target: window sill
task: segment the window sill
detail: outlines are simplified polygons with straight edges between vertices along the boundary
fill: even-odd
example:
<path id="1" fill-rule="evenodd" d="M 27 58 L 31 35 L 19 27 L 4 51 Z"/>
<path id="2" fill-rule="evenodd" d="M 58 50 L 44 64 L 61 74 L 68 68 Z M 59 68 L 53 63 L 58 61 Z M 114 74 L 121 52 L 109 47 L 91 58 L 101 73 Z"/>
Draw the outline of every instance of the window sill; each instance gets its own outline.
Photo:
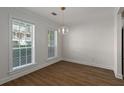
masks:
<path id="1" fill-rule="evenodd" d="M 16 67 L 11 70 L 10 70 L 9 74 L 14 74 L 20 72 L 21 72 L 28 69 L 33 67 L 37 65 L 36 63 L 33 63 L 25 65 L 17 67 Z"/>

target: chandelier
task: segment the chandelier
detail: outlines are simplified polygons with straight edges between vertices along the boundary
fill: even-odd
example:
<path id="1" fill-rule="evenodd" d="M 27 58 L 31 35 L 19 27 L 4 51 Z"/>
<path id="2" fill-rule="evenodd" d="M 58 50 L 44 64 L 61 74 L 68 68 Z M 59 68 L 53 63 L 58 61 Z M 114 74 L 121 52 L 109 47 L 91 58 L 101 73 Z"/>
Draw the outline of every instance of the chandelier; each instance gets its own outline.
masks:
<path id="1" fill-rule="evenodd" d="M 64 34 L 68 32 L 69 32 L 69 30 L 67 26 L 65 26 L 65 24 L 64 13 L 66 8 L 64 7 L 59 8 L 61 9 L 62 13 L 62 23 L 60 29 L 59 27 L 59 32 L 62 32 Z"/>

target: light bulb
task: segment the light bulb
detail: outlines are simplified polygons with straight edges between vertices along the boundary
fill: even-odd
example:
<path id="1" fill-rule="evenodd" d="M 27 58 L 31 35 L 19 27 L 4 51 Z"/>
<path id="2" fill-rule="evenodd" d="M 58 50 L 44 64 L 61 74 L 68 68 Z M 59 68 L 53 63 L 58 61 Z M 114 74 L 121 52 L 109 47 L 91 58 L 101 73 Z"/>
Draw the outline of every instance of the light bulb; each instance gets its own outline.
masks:
<path id="1" fill-rule="evenodd" d="M 63 26 L 62 31 L 64 35 L 65 30 Z"/>

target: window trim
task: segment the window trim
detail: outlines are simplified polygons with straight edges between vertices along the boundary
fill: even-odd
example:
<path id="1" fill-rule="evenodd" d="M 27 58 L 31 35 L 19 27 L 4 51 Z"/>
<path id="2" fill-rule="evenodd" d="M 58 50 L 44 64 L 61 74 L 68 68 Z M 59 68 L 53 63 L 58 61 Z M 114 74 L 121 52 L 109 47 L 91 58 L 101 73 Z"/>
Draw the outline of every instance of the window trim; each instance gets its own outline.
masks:
<path id="1" fill-rule="evenodd" d="M 35 59 L 35 35 L 36 25 L 34 23 L 27 21 L 23 20 L 20 18 L 18 18 L 10 16 L 9 19 L 9 62 L 8 60 L 9 64 L 9 69 L 8 67 L 9 71 L 9 72 L 13 72 L 17 70 L 20 70 L 25 68 L 36 64 Z M 13 67 L 13 56 L 12 49 L 13 51 L 12 47 L 13 49 L 12 40 L 12 29 L 13 31 L 12 26 L 12 21 L 15 20 L 23 22 L 28 23 L 33 25 L 33 30 L 32 34 L 33 36 L 31 37 L 34 37 L 30 39 L 32 39 L 32 62 L 29 64 L 22 65 L 17 67 Z"/>
<path id="2" fill-rule="evenodd" d="M 47 43 L 48 41 L 48 32 L 51 31 L 56 32 L 54 33 L 55 35 L 55 56 L 51 57 L 48 57 L 48 42 L 47 45 L 47 61 L 52 60 L 58 57 L 58 31 L 56 29 L 50 28 L 52 29 L 48 29 L 47 34 Z"/>

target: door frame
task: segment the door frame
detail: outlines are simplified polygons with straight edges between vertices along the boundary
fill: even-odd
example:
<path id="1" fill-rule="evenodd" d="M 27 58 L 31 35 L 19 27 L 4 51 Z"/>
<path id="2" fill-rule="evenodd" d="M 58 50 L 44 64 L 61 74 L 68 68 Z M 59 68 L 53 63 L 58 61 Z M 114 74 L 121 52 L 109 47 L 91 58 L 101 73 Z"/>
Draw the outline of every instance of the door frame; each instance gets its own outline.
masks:
<path id="1" fill-rule="evenodd" d="M 124 68 L 123 55 L 123 43 L 124 45 L 123 41 L 124 37 L 123 35 L 124 31 L 123 33 L 124 30 L 122 26 L 122 75 L 123 77 L 122 78 L 124 79 Z"/>

